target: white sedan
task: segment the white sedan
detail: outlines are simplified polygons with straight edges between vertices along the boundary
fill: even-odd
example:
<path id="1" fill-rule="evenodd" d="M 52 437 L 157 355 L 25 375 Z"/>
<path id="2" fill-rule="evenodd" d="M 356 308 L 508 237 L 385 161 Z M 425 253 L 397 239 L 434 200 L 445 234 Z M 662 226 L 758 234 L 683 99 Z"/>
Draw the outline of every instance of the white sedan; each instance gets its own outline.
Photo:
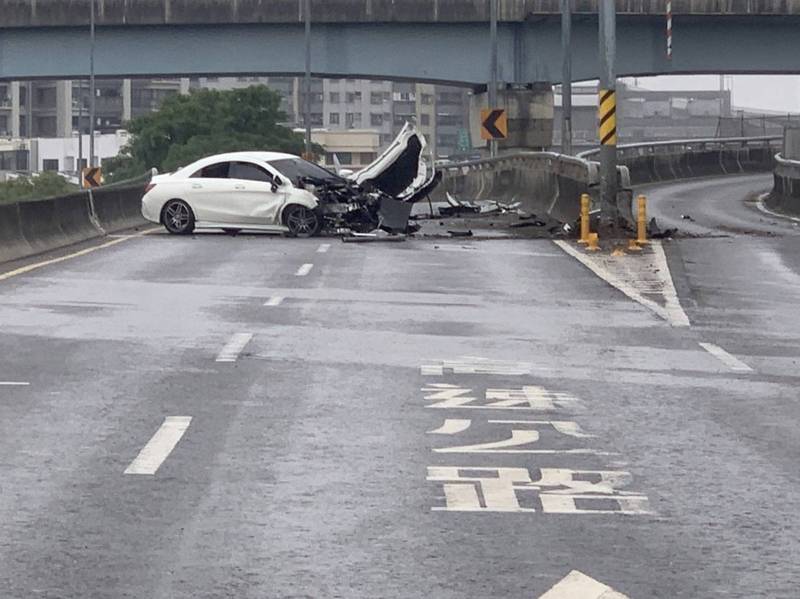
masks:
<path id="1" fill-rule="evenodd" d="M 232 232 L 244 229 L 280 232 L 293 236 L 308 237 L 318 234 L 332 214 L 341 220 L 343 212 L 349 211 L 360 218 L 375 218 L 375 226 L 381 226 L 380 202 L 386 198 L 411 204 L 435 182 L 435 174 L 423 161 L 424 138 L 409 125 L 377 160 L 354 175 L 345 178 L 294 155 L 282 153 L 257 151 L 222 154 L 201 159 L 171 174 L 155 175 L 147 187 L 142 202 L 142 214 L 148 221 L 163 224 L 169 233 L 186 234 L 198 229 L 221 229 Z M 333 203 L 342 207 L 338 211 L 324 210 Z"/>

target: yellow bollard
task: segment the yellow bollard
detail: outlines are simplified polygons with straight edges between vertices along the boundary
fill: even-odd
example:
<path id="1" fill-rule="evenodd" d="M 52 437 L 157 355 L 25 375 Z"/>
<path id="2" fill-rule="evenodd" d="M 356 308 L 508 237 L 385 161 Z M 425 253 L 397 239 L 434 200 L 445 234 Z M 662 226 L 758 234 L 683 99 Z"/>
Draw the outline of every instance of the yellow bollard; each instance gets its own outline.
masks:
<path id="1" fill-rule="evenodd" d="M 642 248 L 640 247 L 635 239 L 630 239 L 628 244 L 627 251 L 637 252 L 642 250 Z"/>
<path id="2" fill-rule="evenodd" d="M 580 224 L 580 238 L 578 243 L 583 244 L 588 244 L 590 231 L 590 217 L 589 213 L 590 207 L 590 195 L 585 193 L 581 195 Z"/>
<path id="3" fill-rule="evenodd" d="M 638 198 L 637 225 L 637 235 L 636 244 L 647 244 L 647 224 L 646 197 L 643 195 L 639 195 Z"/>
<path id="4" fill-rule="evenodd" d="M 589 233 L 587 241 L 587 251 L 599 251 L 600 249 L 598 242 L 598 233 Z"/>

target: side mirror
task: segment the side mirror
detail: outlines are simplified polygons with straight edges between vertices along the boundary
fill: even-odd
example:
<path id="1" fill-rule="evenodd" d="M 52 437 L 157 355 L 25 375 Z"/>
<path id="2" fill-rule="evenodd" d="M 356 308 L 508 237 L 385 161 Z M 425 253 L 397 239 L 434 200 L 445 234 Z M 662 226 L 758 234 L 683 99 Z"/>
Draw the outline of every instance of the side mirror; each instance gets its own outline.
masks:
<path id="1" fill-rule="evenodd" d="M 275 176 L 272 181 L 271 188 L 271 190 L 273 193 L 278 191 L 279 185 L 280 187 L 283 183 L 280 177 Z"/>

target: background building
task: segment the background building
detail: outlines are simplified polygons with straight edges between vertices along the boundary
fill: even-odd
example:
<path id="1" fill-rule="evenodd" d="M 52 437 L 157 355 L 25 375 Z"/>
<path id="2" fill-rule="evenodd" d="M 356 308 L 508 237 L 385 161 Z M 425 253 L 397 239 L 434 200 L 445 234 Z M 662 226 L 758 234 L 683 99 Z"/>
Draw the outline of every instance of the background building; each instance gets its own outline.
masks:
<path id="1" fill-rule="evenodd" d="M 434 157 L 456 159 L 474 154 L 469 120 L 471 91 L 464 88 L 420 83 L 345 79 L 311 79 L 311 127 L 324 132 L 315 133 L 328 150 L 327 162 L 335 151 L 343 165 L 358 168 L 366 155 L 376 155 L 387 146 L 407 121 L 415 124 L 428 140 Z M 89 89 L 87 81 L 41 81 L 0 83 L 0 138 L 8 141 L 0 150 L 0 170 L 51 169 L 58 160 L 58 169 L 72 172 L 79 167 L 77 150 L 71 147 L 80 132 L 89 134 Z M 730 90 L 685 91 L 654 91 L 620 83 L 618 90 L 620 143 L 699 137 L 777 135 L 790 117 L 783 115 L 757 115 L 732 109 Z M 302 78 L 245 76 L 166 79 L 105 79 L 96 81 L 96 135 L 108 136 L 99 155 L 103 159 L 124 136 L 118 133 L 129 120 L 158 109 L 166 98 L 196 89 L 226 90 L 262 84 L 280 93 L 285 126 L 303 128 L 304 92 Z M 597 146 L 596 86 L 573 87 L 573 137 L 577 150 Z M 560 146 L 561 94 L 556 87 L 554 146 Z M 335 136 L 337 131 L 351 131 L 353 135 Z M 66 148 L 56 156 L 49 156 L 55 148 Z M 89 144 L 83 145 L 84 164 Z M 67 141 L 43 142 L 47 139 Z"/>
<path id="2" fill-rule="evenodd" d="M 357 131 L 357 136 L 339 138 L 327 133 L 323 138 L 350 160 L 339 160 L 356 167 L 363 163 L 360 158 L 369 154 L 376 154 L 390 143 L 406 122 L 414 123 L 427 138 L 434 156 L 443 157 L 470 150 L 468 119 L 469 91 L 463 88 L 416 83 L 344 79 L 312 79 L 310 117 L 312 127 L 329 131 Z M 72 149 L 72 140 L 77 140 L 79 132 L 86 136 L 90 129 L 90 94 L 88 81 L 45 81 L 0 83 L 0 137 L 21 140 L 39 140 L 16 145 L 23 149 L 6 151 L 2 169 L 51 169 L 57 160 L 60 169 L 71 172 L 80 167 L 77 150 Z M 305 95 L 302 79 L 294 77 L 274 77 L 245 76 L 166 79 L 102 79 L 96 81 L 95 134 L 121 139 L 117 132 L 124 129 L 129 120 L 158 109 L 168 96 L 188 93 L 194 89 L 228 90 L 256 85 L 267 85 L 281 95 L 281 109 L 286 114 L 285 125 L 295 128 L 304 126 L 303 118 Z M 345 140 L 365 137 L 367 130 L 377 135 L 378 147 L 374 147 L 373 138 L 349 152 Z M 37 148 L 65 148 L 57 156 L 41 151 L 24 160 L 14 152 L 35 152 Z M 87 142 L 83 147 L 84 165 L 88 151 Z M 103 149 L 113 148 L 108 137 Z M 98 156 L 104 158 L 106 154 L 98 149 Z"/>
<path id="3" fill-rule="evenodd" d="M 381 135 L 378 131 L 371 129 L 355 129 L 343 130 L 313 129 L 312 134 L 312 142 L 320 145 L 326 150 L 322 161 L 325 166 L 334 169 L 337 160 L 342 168 L 356 171 L 373 162 L 377 157 L 381 149 Z"/>
<path id="4" fill-rule="evenodd" d="M 780 136 L 784 124 L 798 120 L 798 115 L 757 113 L 750 111 L 737 109 L 731 105 L 731 90 L 677 91 L 660 91 L 619 84 L 617 89 L 618 101 L 618 130 L 620 143 L 631 143 L 677 139 L 773 135 Z M 597 90 L 595 86 L 573 86 L 573 139 L 576 150 L 597 146 Z M 562 110 L 561 90 L 559 85 L 556 89 L 555 107 L 554 147 L 560 146 Z"/>

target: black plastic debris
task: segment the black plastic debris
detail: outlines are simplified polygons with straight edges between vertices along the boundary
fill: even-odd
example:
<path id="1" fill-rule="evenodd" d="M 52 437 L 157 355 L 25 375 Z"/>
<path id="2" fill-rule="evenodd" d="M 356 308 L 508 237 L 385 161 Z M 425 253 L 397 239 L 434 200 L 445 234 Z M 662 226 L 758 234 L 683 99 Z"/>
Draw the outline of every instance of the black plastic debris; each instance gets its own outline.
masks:
<path id="1" fill-rule="evenodd" d="M 665 239 L 673 237 L 677 232 L 677 228 L 673 228 L 662 230 L 658 225 L 655 218 L 651 218 L 648 224 L 647 229 L 647 233 L 649 238 L 656 239 Z"/>
<path id="2" fill-rule="evenodd" d="M 474 235 L 473 234 L 472 230 L 460 230 L 462 231 L 454 230 L 448 230 L 448 232 L 451 236 L 452 237 L 471 237 Z"/>
<path id="3" fill-rule="evenodd" d="M 512 223 L 509 226 L 509 228 L 514 228 L 535 227 L 543 227 L 546 223 L 542 221 L 538 220 L 534 220 L 530 221 L 527 220 L 522 222 Z"/>

